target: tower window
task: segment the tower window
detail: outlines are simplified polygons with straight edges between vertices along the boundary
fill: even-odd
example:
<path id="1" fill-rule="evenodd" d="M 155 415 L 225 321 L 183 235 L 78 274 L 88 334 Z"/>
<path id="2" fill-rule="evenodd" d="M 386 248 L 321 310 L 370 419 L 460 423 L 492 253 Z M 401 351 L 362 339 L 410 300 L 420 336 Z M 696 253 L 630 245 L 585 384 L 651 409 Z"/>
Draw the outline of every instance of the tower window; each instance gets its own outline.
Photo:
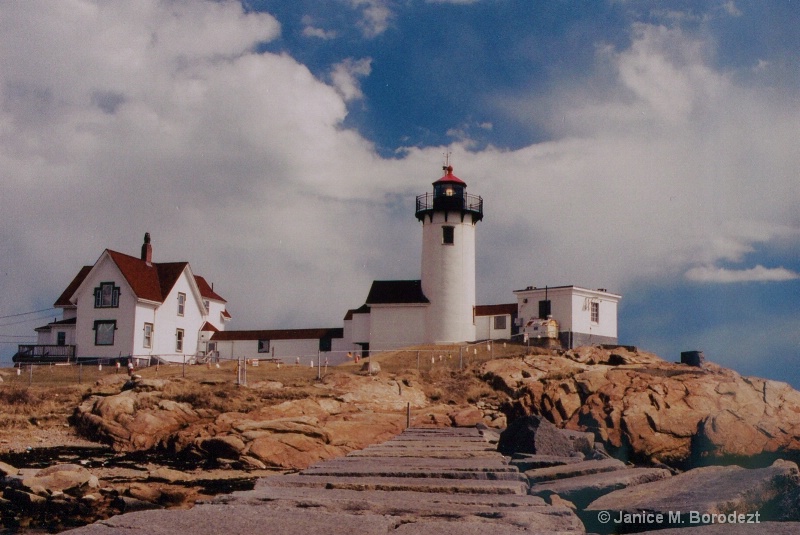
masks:
<path id="1" fill-rule="evenodd" d="M 442 226 L 442 243 L 445 244 L 450 244 L 450 245 L 454 244 L 454 227 L 450 226 Z"/>

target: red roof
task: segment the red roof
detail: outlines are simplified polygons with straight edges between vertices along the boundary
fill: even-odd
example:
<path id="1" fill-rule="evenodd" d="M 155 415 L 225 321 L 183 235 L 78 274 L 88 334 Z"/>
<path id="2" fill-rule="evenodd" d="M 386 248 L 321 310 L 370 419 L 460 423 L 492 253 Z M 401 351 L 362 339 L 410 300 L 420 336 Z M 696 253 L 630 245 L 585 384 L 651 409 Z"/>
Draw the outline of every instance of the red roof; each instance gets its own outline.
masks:
<path id="1" fill-rule="evenodd" d="M 466 183 L 454 175 L 453 174 L 453 167 L 448 165 L 445 169 L 445 175 L 438 180 L 433 183 L 434 185 L 438 183 L 449 183 L 458 184 L 462 185 L 466 187 Z"/>
<path id="2" fill-rule="evenodd" d="M 203 277 L 195 274 L 195 280 L 198 286 L 200 293 L 204 298 L 211 299 L 223 302 L 223 303 L 227 302 L 226 300 L 217 294 Z"/>
<path id="3" fill-rule="evenodd" d="M 164 263 L 153 263 L 149 265 L 144 260 L 107 249 L 109 255 L 118 267 L 137 297 L 156 302 L 163 302 L 188 264 L 187 262 Z"/>
<path id="4" fill-rule="evenodd" d="M 70 301 L 71 297 L 86 277 L 91 270 L 93 266 L 83 266 L 79 272 L 70 283 L 54 304 L 54 308 L 61 307 L 61 308 L 68 307 L 75 307 Z"/>
<path id="5" fill-rule="evenodd" d="M 218 330 L 215 326 L 208 322 L 205 322 L 201 328 L 200 327 L 200 331 L 218 332 Z"/>
<path id="6" fill-rule="evenodd" d="M 228 311 L 226 310 L 228 309 L 224 309 L 221 314 L 222 314 L 222 316 L 229 319 L 232 317 Z"/>
<path id="7" fill-rule="evenodd" d="M 149 264 L 142 259 L 107 249 L 106 251 L 132 289 L 137 298 L 158 302 L 164 302 L 180 276 L 188 266 L 188 262 L 154 263 Z M 74 307 L 70 299 L 88 275 L 94 266 L 84 266 L 70 283 L 54 304 L 54 307 Z M 194 276 L 201 295 L 206 298 L 216 300 L 225 303 L 225 299 L 212 290 L 210 286 L 202 276 Z M 229 314 L 224 310 L 223 315 L 229 318 Z"/>

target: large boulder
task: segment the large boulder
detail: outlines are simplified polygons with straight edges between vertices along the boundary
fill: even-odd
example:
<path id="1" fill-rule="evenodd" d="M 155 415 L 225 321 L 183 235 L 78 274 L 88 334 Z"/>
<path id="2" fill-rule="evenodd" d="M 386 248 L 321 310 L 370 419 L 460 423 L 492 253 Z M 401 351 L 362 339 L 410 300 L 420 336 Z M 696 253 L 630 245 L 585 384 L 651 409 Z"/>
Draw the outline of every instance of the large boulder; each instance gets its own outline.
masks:
<path id="1" fill-rule="evenodd" d="M 570 456 L 575 452 L 572 442 L 569 437 L 547 420 L 539 416 L 528 416 L 515 419 L 500 435 L 497 449 L 502 453 L 508 455 L 516 453 L 524 453 L 555 456 Z"/>
<path id="2" fill-rule="evenodd" d="M 159 446 L 166 446 L 174 433 L 201 419 L 201 415 L 188 404 L 162 399 L 159 392 L 127 390 L 119 394 L 110 396 L 90 396 L 77 407 L 72 420 L 80 432 L 93 439 L 108 443 L 117 451 L 135 451 L 146 450 Z"/>

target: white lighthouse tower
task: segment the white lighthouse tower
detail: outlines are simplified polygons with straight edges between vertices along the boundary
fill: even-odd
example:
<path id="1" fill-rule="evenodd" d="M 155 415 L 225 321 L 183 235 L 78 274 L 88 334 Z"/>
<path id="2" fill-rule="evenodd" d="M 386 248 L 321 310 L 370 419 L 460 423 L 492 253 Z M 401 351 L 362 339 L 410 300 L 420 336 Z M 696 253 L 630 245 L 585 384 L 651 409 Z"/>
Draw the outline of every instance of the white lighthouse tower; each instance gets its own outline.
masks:
<path id="1" fill-rule="evenodd" d="M 475 340 L 474 310 L 475 304 L 475 226 L 483 217 L 483 202 L 480 196 L 466 194 L 467 184 L 454 175 L 452 166 L 444 166 L 445 175 L 433 183 L 433 192 L 418 196 L 416 200 L 416 217 L 423 223 L 423 238 L 421 284 L 423 293 L 431 301 L 426 313 L 425 342 L 430 343 L 451 343 Z"/>

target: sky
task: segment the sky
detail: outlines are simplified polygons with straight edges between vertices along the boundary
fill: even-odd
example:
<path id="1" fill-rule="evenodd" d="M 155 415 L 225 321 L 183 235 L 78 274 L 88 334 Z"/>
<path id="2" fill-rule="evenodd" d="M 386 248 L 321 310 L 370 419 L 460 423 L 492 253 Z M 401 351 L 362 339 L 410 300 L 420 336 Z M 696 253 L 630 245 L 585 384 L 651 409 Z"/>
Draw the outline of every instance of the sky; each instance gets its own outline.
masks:
<path id="1" fill-rule="evenodd" d="M 18 343 L 34 342 L 33 329 L 59 315 L 51 306 L 82 265 L 92 265 L 106 248 L 137 256 L 145 232 L 151 233 L 154 262 L 187 261 L 227 299 L 234 329 L 341 326 L 345 312 L 364 303 L 372 280 L 420 278 L 421 226 L 414 216 L 415 196 L 430 191 L 447 157 L 472 194 L 483 196 L 485 216 L 477 228 L 477 303 L 513 303 L 515 288 L 568 285 L 603 288 L 620 295 L 619 340 L 677 361 L 682 350 L 703 350 L 707 359 L 745 374 L 785 381 L 800 389 L 800 43 L 800 1 L 642 1 L 414 0 L 225 0 L 31 0 L 4 3 L 0 15 L 0 357 L 7 364 Z"/>

